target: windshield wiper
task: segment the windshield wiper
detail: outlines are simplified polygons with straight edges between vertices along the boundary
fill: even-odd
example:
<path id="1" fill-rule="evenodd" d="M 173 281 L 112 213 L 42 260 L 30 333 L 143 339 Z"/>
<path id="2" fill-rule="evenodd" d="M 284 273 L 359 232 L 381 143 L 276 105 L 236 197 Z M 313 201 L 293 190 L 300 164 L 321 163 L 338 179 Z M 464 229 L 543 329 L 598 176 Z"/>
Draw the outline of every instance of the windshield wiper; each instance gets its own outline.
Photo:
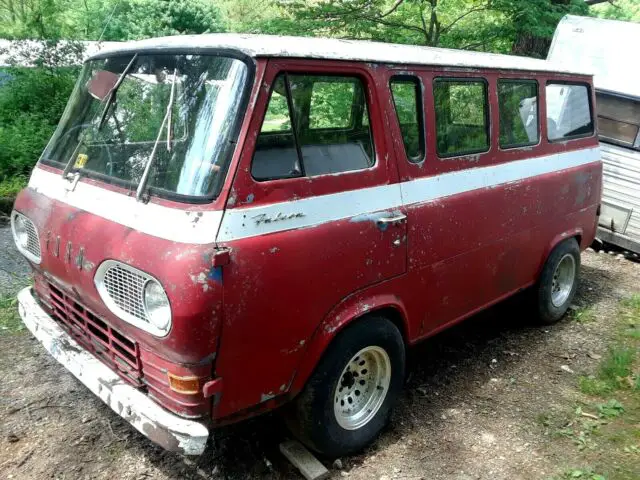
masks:
<path id="1" fill-rule="evenodd" d="M 110 92 L 102 112 L 101 115 L 97 130 L 99 131 L 103 125 L 106 118 L 107 112 L 115 97 L 116 92 L 122 83 L 125 77 L 133 65 L 138 55 L 136 52 L 123 71 L 118 80 Z M 84 143 L 84 137 L 81 133 L 76 147 L 68 160 L 62 173 L 62 178 L 68 178 L 70 172 L 78 151 Z"/>
<path id="2" fill-rule="evenodd" d="M 120 76 L 118 80 L 111 90 L 108 97 L 100 117 L 100 120 L 96 131 L 100 131 L 105 121 L 108 110 L 113 102 L 115 98 L 116 93 L 129 71 L 132 67 L 138 55 L 136 52 Z"/>
<path id="3" fill-rule="evenodd" d="M 167 151 L 171 151 L 171 147 L 170 143 L 171 139 L 171 120 L 177 75 L 177 68 L 174 68 L 171 91 L 170 92 L 170 96 L 166 112 L 160 127 L 154 144 L 139 184 L 136 191 L 136 198 L 139 202 L 141 200 L 147 183 L 151 167 L 166 123 L 169 122 L 167 129 Z"/>

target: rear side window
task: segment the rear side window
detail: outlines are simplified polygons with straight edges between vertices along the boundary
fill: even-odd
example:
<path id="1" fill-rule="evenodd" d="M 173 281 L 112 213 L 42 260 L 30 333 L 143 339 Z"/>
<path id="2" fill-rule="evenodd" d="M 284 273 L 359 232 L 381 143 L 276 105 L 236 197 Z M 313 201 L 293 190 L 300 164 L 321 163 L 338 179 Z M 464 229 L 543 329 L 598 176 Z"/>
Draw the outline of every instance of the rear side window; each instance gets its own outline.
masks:
<path id="1" fill-rule="evenodd" d="M 551 83 L 546 85 L 547 127 L 549 141 L 576 138 L 592 135 L 594 131 L 588 86 L 581 84 L 559 83 Z"/>
<path id="2" fill-rule="evenodd" d="M 538 111 L 538 96 L 537 83 L 533 81 L 499 80 L 498 85 L 499 119 L 499 144 L 501 148 L 509 148 L 537 144 L 539 140 Z"/>
<path id="3" fill-rule="evenodd" d="M 322 76 L 291 74 L 280 74 L 275 80 L 262 127 L 257 142 L 252 164 L 252 175 L 257 181 L 338 173 L 369 168 L 374 164 L 374 151 L 365 92 L 361 80 L 353 76 Z"/>
<path id="4" fill-rule="evenodd" d="M 618 97 L 600 93 L 596 93 L 597 101 L 598 127 L 599 138 L 604 142 L 616 144 L 633 149 L 640 150 L 640 102 L 631 99 Z"/>
<path id="5" fill-rule="evenodd" d="M 416 163 L 424 160 L 425 150 L 423 111 L 422 105 L 423 103 L 421 86 L 417 77 L 392 77 L 390 85 L 396 113 L 407 157 L 412 162 Z"/>
<path id="6" fill-rule="evenodd" d="M 436 79 L 434 83 L 434 97 L 436 121 L 437 151 L 440 157 L 446 157 L 487 151 L 489 147 L 487 86 L 485 80 L 447 79 Z"/>

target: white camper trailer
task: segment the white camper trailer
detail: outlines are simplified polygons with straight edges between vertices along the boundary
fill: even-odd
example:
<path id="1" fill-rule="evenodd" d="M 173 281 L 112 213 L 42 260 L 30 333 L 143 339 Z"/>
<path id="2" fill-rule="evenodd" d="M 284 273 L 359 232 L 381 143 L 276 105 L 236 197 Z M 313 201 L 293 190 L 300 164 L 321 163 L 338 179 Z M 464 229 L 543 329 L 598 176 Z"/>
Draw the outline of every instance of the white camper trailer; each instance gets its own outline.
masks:
<path id="1" fill-rule="evenodd" d="M 567 67 L 579 67 L 593 71 L 596 96 L 599 135 L 604 165 L 602 208 L 597 238 L 640 254 L 640 63 L 638 59 L 638 48 L 640 44 L 640 24 L 635 23 L 567 15 L 560 22 L 556 30 L 548 56 L 549 60 Z"/>

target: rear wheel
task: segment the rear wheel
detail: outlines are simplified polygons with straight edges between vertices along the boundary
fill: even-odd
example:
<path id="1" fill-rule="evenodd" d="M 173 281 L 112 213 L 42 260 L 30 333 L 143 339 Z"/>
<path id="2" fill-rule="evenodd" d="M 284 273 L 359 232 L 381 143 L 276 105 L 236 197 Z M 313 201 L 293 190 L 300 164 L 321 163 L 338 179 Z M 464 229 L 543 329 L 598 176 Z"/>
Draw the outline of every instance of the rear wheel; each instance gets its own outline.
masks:
<path id="1" fill-rule="evenodd" d="M 537 308 L 540 321 L 545 324 L 551 324 L 557 322 L 564 315 L 571 304 L 577 289 L 580 264 L 580 250 L 576 240 L 572 238 L 557 245 L 550 254 L 543 268 L 537 287 Z"/>
<path id="2" fill-rule="evenodd" d="M 397 327 L 384 317 L 370 316 L 362 319 L 349 326 L 336 337 L 325 353 L 302 392 L 286 412 L 285 419 L 292 433 L 310 448 L 329 456 L 347 455 L 362 449 L 373 441 L 388 421 L 392 407 L 403 384 L 405 364 L 405 353 L 403 339 Z"/>

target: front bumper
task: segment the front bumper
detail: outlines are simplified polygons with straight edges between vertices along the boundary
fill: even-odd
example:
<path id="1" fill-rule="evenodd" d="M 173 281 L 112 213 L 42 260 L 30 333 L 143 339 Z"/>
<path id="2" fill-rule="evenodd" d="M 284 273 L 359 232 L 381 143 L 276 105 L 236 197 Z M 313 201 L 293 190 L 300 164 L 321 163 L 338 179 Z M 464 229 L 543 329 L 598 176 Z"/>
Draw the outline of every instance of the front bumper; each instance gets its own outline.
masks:
<path id="1" fill-rule="evenodd" d="M 32 295 L 32 288 L 24 288 L 18 295 L 19 313 L 24 323 L 52 356 L 63 365 L 82 383 L 118 414 L 144 435 L 167 450 L 178 452 L 188 455 L 200 455 L 204 451 L 209 434 L 208 428 L 199 422 L 182 418 L 164 409 L 143 393 L 127 383 L 95 357 L 84 349 L 55 322 L 40 306 Z"/>

